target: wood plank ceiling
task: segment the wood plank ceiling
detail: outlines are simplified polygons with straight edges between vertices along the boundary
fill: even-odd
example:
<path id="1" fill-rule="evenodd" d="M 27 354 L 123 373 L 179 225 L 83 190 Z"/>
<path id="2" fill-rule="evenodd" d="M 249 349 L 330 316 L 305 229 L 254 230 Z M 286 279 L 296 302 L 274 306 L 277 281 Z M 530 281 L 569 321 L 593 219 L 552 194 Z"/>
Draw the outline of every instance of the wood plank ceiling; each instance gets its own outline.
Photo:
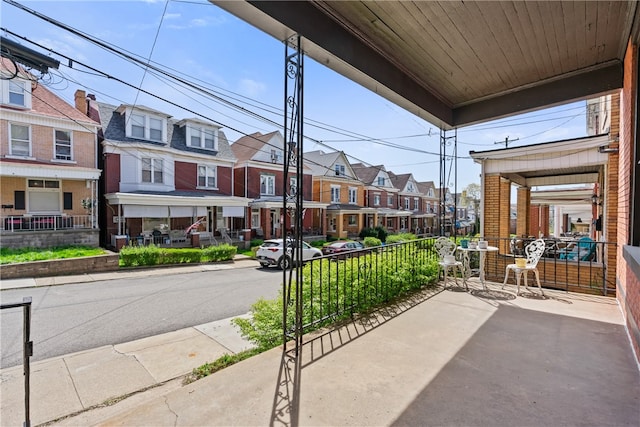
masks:
<path id="1" fill-rule="evenodd" d="M 307 55 L 431 122 L 444 128 L 457 127 L 602 94 L 622 86 L 622 62 L 629 38 L 634 37 L 639 5 L 634 1 L 502 1 L 488 2 L 458 1 L 248 1 L 210 1 L 282 41 L 295 34 L 303 36 L 302 47 Z"/>

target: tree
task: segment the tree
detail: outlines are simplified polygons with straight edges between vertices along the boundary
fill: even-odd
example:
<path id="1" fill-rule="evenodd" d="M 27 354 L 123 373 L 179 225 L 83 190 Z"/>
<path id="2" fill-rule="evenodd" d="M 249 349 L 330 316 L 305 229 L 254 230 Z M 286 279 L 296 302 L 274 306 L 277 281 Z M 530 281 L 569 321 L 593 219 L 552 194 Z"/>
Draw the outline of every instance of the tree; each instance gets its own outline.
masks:
<path id="1" fill-rule="evenodd" d="M 479 219 L 480 215 L 479 210 L 480 202 L 482 194 L 480 185 L 475 183 L 471 183 L 466 187 L 462 190 L 461 197 L 461 203 L 466 207 L 473 204 L 475 215 L 475 232 L 477 233 L 479 230 Z"/>

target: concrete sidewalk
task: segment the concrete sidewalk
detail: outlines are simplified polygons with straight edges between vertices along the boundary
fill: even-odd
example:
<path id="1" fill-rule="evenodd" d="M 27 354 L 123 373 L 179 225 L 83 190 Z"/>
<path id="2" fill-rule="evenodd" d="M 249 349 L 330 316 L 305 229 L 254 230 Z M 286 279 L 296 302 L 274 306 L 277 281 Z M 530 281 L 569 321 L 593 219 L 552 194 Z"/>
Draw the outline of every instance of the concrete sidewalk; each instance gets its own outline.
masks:
<path id="1" fill-rule="evenodd" d="M 57 425 L 245 425 L 330 425 L 334 426 L 391 425 L 638 425 L 640 421 L 640 376 L 615 299 L 545 290 L 549 298 L 529 298 L 498 291 L 485 292 L 472 284 L 472 292 L 454 292 L 433 288 L 379 311 L 376 315 L 335 329 L 307 335 L 298 360 L 278 347 L 185 386 L 178 380 L 169 380 L 227 352 L 242 349 L 243 342 L 215 335 L 229 328 L 225 322 L 199 327 L 125 344 L 100 348 L 32 364 L 32 426 L 78 411 L 82 412 L 53 423 Z M 17 390 L 22 383 L 20 369 L 2 373 L 2 425 L 20 425 L 22 412 L 21 395 Z M 85 410 L 97 404 L 144 389 L 109 406 Z"/>

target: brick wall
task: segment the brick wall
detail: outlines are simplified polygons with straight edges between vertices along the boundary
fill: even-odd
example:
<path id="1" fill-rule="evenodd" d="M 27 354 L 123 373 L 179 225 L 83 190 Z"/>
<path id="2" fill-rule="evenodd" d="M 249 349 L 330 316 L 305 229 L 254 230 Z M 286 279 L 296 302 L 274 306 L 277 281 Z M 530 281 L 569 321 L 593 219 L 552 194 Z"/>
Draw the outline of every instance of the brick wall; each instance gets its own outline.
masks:
<path id="1" fill-rule="evenodd" d="M 637 89 L 638 69 L 638 46 L 629 43 L 624 62 L 624 77 L 623 88 L 620 95 L 619 112 L 620 121 L 619 126 L 618 184 L 617 201 L 617 238 L 618 246 L 616 254 L 617 268 L 616 282 L 618 299 L 636 352 L 636 356 L 640 363 L 640 333 L 638 329 L 640 324 L 640 286 L 639 273 L 633 270 L 624 255 L 630 249 L 623 246 L 630 242 L 630 208 L 634 202 L 632 195 L 633 148 L 636 143 L 635 124 L 637 113 L 635 109 L 635 98 Z"/>
<path id="2" fill-rule="evenodd" d="M 517 212 L 516 235 L 521 236 L 530 234 L 530 209 L 529 209 L 531 197 L 530 188 L 526 187 L 518 187 L 517 192 Z M 537 234 L 533 235 L 537 237 Z"/>
<path id="3" fill-rule="evenodd" d="M 92 257 L 56 260 L 3 265 L 0 271 L 0 279 L 4 280 L 8 279 L 59 276 L 61 275 L 82 274 L 119 270 L 119 254 L 108 254 Z"/>

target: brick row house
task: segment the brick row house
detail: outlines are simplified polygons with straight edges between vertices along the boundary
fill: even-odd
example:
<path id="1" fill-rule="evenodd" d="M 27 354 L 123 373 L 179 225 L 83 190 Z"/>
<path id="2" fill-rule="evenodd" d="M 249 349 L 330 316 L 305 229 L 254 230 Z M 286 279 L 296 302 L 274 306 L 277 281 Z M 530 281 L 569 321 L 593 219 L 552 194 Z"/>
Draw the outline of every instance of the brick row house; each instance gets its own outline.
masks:
<path id="1" fill-rule="evenodd" d="M 304 165 L 302 183 L 297 182 L 295 161 L 291 165 L 291 171 L 284 178 L 284 140 L 281 132 L 276 131 L 266 134 L 256 133 L 244 136 L 230 145 L 237 161 L 234 171 L 235 195 L 250 200 L 246 217 L 248 223 L 238 224 L 251 230 L 251 237 L 264 238 L 278 238 L 283 236 L 282 226 L 288 227 L 295 216 L 295 202 L 293 198 L 301 189 L 303 196 L 303 235 L 323 235 L 326 228 L 325 211 L 329 203 L 312 200 L 313 181 L 311 169 Z M 287 203 L 286 211 L 283 211 L 283 196 L 285 192 L 292 198 Z"/>
<path id="2" fill-rule="evenodd" d="M 310 152 L 304 153 L 305 166 L 311 169 L 313 182 L 313 200 L 329 204 L 326 210 L 326 217 L 313 217 L 313 228 L 322 228 L 323 221 L 326 221 L 326 235 L 338 238 L 357 237 L 366 223 L 366 216 L 375 213 L 375 209 L 365 205 L 365 184 L 358 178 L 350 164 L 345 153 L 341 151 L 328 153 L 319 150 Z"/>
<path id="3" fill-rule="evenodd" d="M 0 69 L 2 76 L 0 83 L 0 178 L 1 208 L 0 230 L 3 247 L 46 247 L 70 244 L 97 246 L 99 242 L 97 214 L 98 199 L 97 186 L 101 173 L 96 164 L 96 135 L 99 124 L 80 112 L 50 91 L 32 75 L 7 58 L 1 58 Z"/>
<path id="4" fill-rule="evenodd" d="M 361 163 L 354 163 L 352 167 L 357 177 L 365 185 L 365 206 L 374 209 L 373 212 L 366 214 L 365 226 L 371 228 L 379 226 L 394 228 L 399 222 L 398 218 L 404 213 L 397 209 L 397 199 L 398 189 L 394 186 L 388 173 L 383 165 L 371 166 L 366 166 Z"/>
<path id="5" fill-rule="evenodd" d="M 198 118 L 174 119 L 168 114 L 140 105 L 121 104 L 117 106 L 95 101 L 91 95 L 83 103 L 84 93 L 76 92 L 76 107 L 89 113 L 96 111 L 101 124 L 100 139 L 100 155 L 104 172 L 102 191 L 105 203 L 103 228 L 106 244 L 116 246 L 116 238 L 124 236 L 142 244 L 153 243 L 163 245 L 187 245 L 230 240 L 233 229 L 233 218 L 244 218 L 249 199 L 233 196 L 233 169 L 235 159 L 224 132 L 214 123 Z"/>

